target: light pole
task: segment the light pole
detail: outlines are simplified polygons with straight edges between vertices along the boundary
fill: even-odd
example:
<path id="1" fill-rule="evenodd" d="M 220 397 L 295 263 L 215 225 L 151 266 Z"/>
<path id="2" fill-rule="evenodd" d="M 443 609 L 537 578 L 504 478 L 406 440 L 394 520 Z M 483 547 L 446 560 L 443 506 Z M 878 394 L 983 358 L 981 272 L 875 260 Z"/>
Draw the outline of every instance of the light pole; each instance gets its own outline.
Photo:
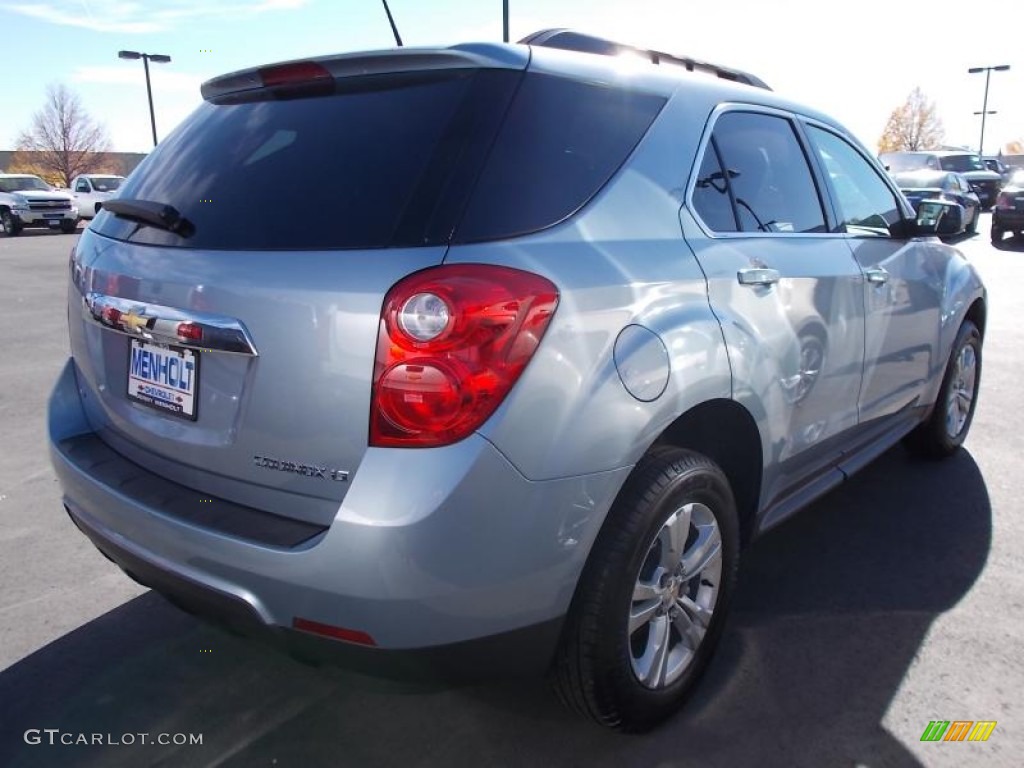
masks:
<path id="1" fill-rule="evenodd" d="M 979 145 L 979 157 L 984 159 L 983 148 L 986 117 L 989 113 L 987 109 L 987 102 L 988 96 L 990 75 L 992 71 L 1005 71 L 1010 69 L 1010 65 L 997 65 L 999 66 L 979 67 L 968 68 L 968 72 L 972 74 L 986 72 L 984 99 L 983 100 L 983 108 L 980 114 L 982 118 Z"/>
<path id="2" fill-rule="evenodd" d="M 144 65 L 148 99 L 151 122 L 152 133 L 154 148 L 157 144 L 157 137 L 149 71 L 148 62 L 151 61 L 158 63 L 170 63 L 171 57 L 167 55 L 151 54 L 122 50 L 118 55 L 120 59 L 136 60 L 142 58 Z"/>
<path id="3" fill-rule="evenodd" d="M 508 43 L 509 41 L 509 7 L 508 0 L 503 0 L 503 42 Z"/>

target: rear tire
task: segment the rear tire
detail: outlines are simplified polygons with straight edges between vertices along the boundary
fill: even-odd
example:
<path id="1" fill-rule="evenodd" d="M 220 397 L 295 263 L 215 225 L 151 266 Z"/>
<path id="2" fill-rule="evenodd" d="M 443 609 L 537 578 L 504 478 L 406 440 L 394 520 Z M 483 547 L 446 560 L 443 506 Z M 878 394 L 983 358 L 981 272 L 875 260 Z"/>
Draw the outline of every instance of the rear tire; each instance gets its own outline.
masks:
<path id="1" fill-rule="evenodd" d="M 571 708 L 605 726 L 630 731 L 645 731 L 679 709 L 707 666 L 721 634 L 729 602 L 735 588 L 739 555 L 739 527 L 735 501 L 725 474 L 710 460 L 694 452 L 664 447 L 651 452 L 637 465 L 615 502 L 591 552 L 569 612 L 552 671 L 553 683 L 562 700 Z"/>
<path id="2" fill-rule="evenodd" d="M 1002 229 L 997 227 L 993 225 L 990 233 L 991 241 L 993 245 L 998 245 L 1002 241 L 1004 233 Z"/>
<path id="3" fill-rule="evenodd" d="M 957 451 L 965 440 L 971 425 L 976 405 L 982 367 L 982 344 L 980 332 L 972 321 L 965 320 L 956 337 L 938 395 L 931 416 L 907 437 L 906 444 L 911 451 L 923 457 L 936 459 L 948 457 Z"/>

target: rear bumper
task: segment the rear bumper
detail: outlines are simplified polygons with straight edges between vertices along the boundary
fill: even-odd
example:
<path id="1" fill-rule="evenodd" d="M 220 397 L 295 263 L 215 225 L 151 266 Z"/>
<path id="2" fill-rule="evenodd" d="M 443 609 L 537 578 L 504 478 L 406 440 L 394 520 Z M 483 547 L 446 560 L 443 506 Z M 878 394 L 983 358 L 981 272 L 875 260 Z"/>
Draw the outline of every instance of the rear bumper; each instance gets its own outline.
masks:
<path id="1" fill-rule="evenodd" d="M 233 595 L 184 576 L 172 569 L 153 562 L 102 534 L 85 514 L 65 506 L 70 518 L 102 554 L 120 567 L 135 581 L 160 593 L 180 608 L 216 624 L 272 645 L 304 661 L 338 664 L 366 673 L 395 679 L 432 681 L 437 680 L 467 682 L 496 677 L 516 677 L 541 674 L 545 671 L 561 631 L 562 617 L 529 627 L 468 641 L 418 649 L 392 650 L 330 640 L 299 630 L 266 624 L 249 603 Z"/>
<path id="2" fill-rule="evenodd" d="M 994 208 L 992 214 L 992 220 L 993 226 L 1009 231 L 1012 230 L 1024 230 L 1024 211 L 1006 210 L 1002 210 L 998 208 Z"/>
<path id="3" fill-rule="evenodd" d="M 181 514 L 158 488 L 148 495 L 139 490 L 165 482 L 116 453 L 102 460 L 119 465 L 101 472 L 87 450 L 69 451 L 68 445 L 88 445 L 92 431 L 82 409 L 73 362 L 68 362 L 52 395 L 49 410 L 50 452 L 71 518 L 104 554 L 141 582 L 208 616 L 292 645 L 333 647 L 341 662 L 352 662 L 372 673 L 399 667 L 404 675 L 407 664 L 387 660 L 387 651 L 405 651 L 420 664 L 445 669 L 444 657 L 465 655 L 455 667 L 466 668 L 474 647 L 521 644 L 512 655 L 522 670 L 542 670 L 549 660 L 593 538 L 629 469 L 543 482 L 529 482 L 487 441 L 476 435 L 448 448 L 425 450 L 369 449 L 332 524 L 323 533 L 287 541 L 256 540 L 233 528 Z M 373 648 L 337 640 L 314 643 L 310 634 L 293 630 L 297 620 L 344 629 L 372 639 Z M 495 672 L 495 656 L 485 665 Z"/>

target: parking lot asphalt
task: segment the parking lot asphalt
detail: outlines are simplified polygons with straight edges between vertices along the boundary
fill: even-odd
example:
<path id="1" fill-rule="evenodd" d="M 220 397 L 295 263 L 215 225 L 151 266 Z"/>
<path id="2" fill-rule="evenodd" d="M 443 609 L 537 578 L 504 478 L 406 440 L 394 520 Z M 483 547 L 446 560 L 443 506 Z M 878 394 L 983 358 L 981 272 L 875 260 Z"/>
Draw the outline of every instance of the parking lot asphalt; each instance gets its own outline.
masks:
<path id="1" fill-rule="evenodd" d="M 1024 416 L 1019 395 L 1024 367 L 1024 295 L 1017 279 L 1024 266 L 1024 242 L 1007 240 L 998 250 L 989 244 L 987 214 L 977 235 L 957 243 L 980 270 L 990 293 L 981 398 L 966 449 L 943 464 L 915 461 L 899 448 L 755 544 L 743 562 L 740 588 L 721 648 L 694 698 L 680 714 L 650 735 L 625 736 L 603 731 L 564 712 L 541 680 L 485 686 L 443 687 L 375 681 L 335 669 L 310 667 L 198 622 L 129 580 L 91 546 L 66 518 L 45 448 L 45 404 L 52 383 L 66 358 L 65 269 L 74 236 L 30 232 L 0 240 L 0 704 L 0 766 L 636 766 L 664 768 L 703 766 L 1019 766 L 1024 749 L 1024 610 L 1024 462 Z M 920 742 L 930 720 L 993 720 L 999 723 L 986 743 Z M 27 729 L 55 729 L 68 734 L 104 734 L 107 745 L 26 744 Z M 127 744 L 126 734 L 202 734 L 202 745 Z"/>

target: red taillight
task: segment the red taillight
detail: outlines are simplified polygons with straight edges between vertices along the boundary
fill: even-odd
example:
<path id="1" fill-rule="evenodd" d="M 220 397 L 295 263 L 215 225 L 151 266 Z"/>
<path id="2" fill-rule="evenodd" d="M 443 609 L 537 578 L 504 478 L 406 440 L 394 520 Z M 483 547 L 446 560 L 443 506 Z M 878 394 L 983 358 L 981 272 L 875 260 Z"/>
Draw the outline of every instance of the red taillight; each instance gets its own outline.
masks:
<path id="1" fill-rule="evenodd" d="M 458 442 L 480 426 L 495 410 L 513 386 L 534 353 L 558 304 L 558 291 L 550 281 L 538 275 L 505 267 L 472 264 L 441 266 L 419 272 L 397 283 L 389 292 L 383 305 L 374 370 L 370 425 L 371 446 L 413 447 L 433 447 Z"/>
<path id="2" fill-rule="evenodd" d="M 997 198 L 996 205 L 997 208 L 1005 210 L 1013 209 L 1014 205 L 1013 196 L 1006 192 L 1000 192 Z"/>
<path id="3" fill-rule="evenodd" d="M 186 322 L 178 324 L 176 331 L 178 337 L 190 341 L 201 341 L 203 337 L 203 331 L 202 327 L 193 323 Z"/>

